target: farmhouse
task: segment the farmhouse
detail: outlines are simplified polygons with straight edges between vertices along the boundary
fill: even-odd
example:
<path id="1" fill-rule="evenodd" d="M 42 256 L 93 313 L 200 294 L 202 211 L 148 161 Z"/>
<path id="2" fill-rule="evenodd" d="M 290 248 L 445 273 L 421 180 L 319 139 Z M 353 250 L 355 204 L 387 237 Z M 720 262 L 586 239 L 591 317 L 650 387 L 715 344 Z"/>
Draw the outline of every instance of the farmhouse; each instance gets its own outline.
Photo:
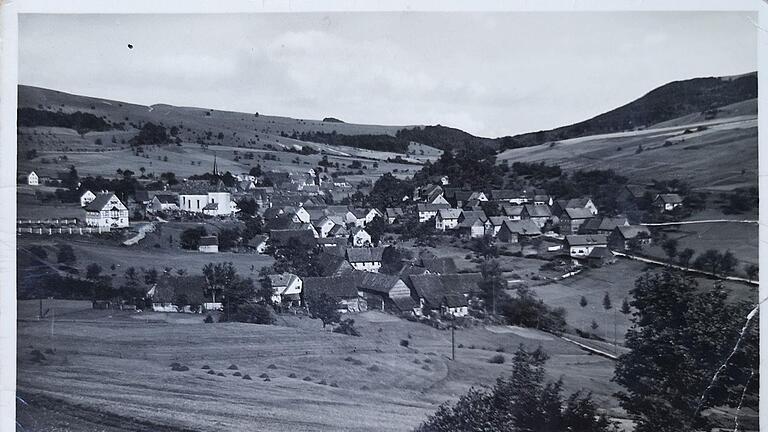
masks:
<path id="1" fill-rule="evenodd" d="M 81 207 L 85 207 L 96 198 L 96 195 L 92 192 L 90 190 L 86 190 L 80 197 L 80 205 Z"/>
<path id="2" fill-rule="evenodd" d="M 683 198 L 678 194 L 670 193 L 672 194 L 660 194 L 653 200 L 653 205 L 658 208 L 660 212 L 669 212 L 683 205 Z"/>
<path id="3" fill-rule="evenodd" d="M 386 208 L 385 212 L 387 221 L 390 224 L 392 224 L 400 221 L 404 214 L 403 209 L 398 207 L 396 208 Z"/>
<path id="4" fill-rule="evenodd" d="M 593 215 L 598 215 L 598 210 L 592 199 L 588 197 L 578 198 L 567 200 L 557 200 L 553 202 L 552 209 L 552 213 L 553 215 L 562 217 L 566 210 L 570 208 L 586 209 Z"/>
<path id="5" fill-rule="evenodd" d="M 594 248 L 607 248 L 608 245 L 607 236 L 603 235 L 566 235 L 565 244 L 569 251 L 570 256 L 574 258 L 584 258 L 591 254 Z"/>
<path id="6" fill-rule="evenodd" d="M 290 307 L 293 306 L 300 306 L 301 304 L 302 280 L 296 275 L 289 273 L 284 273 L 282 274 L 272 274 L 268 276 L 273 292 L 271 299 L 273 303 Z"/>
<path id="7" fill-rule="evenodd" d="M 523 209 L 520 215 L 521 219 L 525 219 L 533 221 L 539 228 L 543 228 L 552 218 L 552 214 L 549 207 L 545 205 L 535 205 L 527 204 L 523 206 Z"/>
<path id="8" fill-rule="evenodd" d="M 442 231 L 455 229 L 458 227 L 459 219 L 460 215 L 461 217 L 462 210 L 449 208 L 450 209 L 440 209 L 437 214 L 435 218 L 435 228 Z"/>
<path id="9" fill-rule="evenodd" d="M 262 254 L 266 253 L 268 242 L 268 237 L 265 235 L 257 235 L 247 241 L 247 247 L 248 247 L 256 251 L 257 253 Z"/>
<path id="10" fill-rule="evenodd" d="M 188 181 L 183 185 L 178 197 L 180 210 L 195 213 L 201 213 L 214 216 L 221 216 L 232 215 L 238 211 L 236 204 L 232 201 L 230 193 L 225 191 L 219 191 L 217 186 L 212 186 L 204 181 Z"/>
<path id="11" fill-rule="evenodd" d="M 518 220 L 522 219 L 522 215 L 524 207 L 520 205 L 505 205 L 502 209 L 504 214 L 513 220 Z"/>
<path id="12" fill-rule="evenodd" d="M 479 284 L 482 280 L 482 276 L 478 273 L 471 274 L 447 274 L 443 275 L 427 274 L 410 276 L 411 296 L 418 304 L 417 315 L 428 316 L 434 310 L 438 311 L 443 316 L 461 317 L 468 314 L 468 298 L 479 292 Z"/>
<path id="13" fill-rule="evenodd" d="M 463 210 L 459 218 L 459 223 L 457 227 L 461 235 L 471 238 L 476 238 L 483 237 L 487 232 L 491 233 L 492 229 L 491 224 L 487 217 L 483 211 L 475 211 Z"/>
<path id="14" fill-rule="evenodd" d="M 205 253 L 218 253 L 218 238 L 214 234 L 210 236 L 201 236 L 198 245 L 198 251 Z"/>
<path id="15" fill-rule="evenodd" d="M 322 218 L 314 220 L 312 224 L 318 234 L 320 238 L 328 237 L 330 230 L 336 225 L 328 216 L 323 216 Z"/>
<path id="16" fill-rule="evenodd" d="M 101 193 L 92 201 L 85 206 L 85 217 L 86 225 L 95 227 L 126 228 L 129 226 L 129 213 L 127 207 L 116 197 L 114 193 Z"/>
<path id="17" fill-rule="evenodd" d="M 596 217 L 586 221 L 580 228 L 579 233 L 582 234 L 602 234 L 609 235 L 617 226 L 628 226 L 630 225 L 627 218 L 623 217 L 617 217 L 613 218 L 609 217 Z"/>
<path id="18" fill-rule="evenodd" d="M 347 260 L 352 267 L 356 270 L 375 272 L 378 272 L 382 264 L 383 248 L 376 248 L 362 247 L 360 248 L 351 248 L 346 251 Z"/>
<path id="19" fill-rule="evenodd" d="M 197 313 L 203 310 L 205 302 L 204 291 L 207 285 L 204 276 L 175 276 L 167 273 L 160 276 L 157 281 L 147 293 L 146 298 L 151 301 L 153 311 L 158 312 L 176 312 Z"/>
<path id="20" fill-rule="evenodd" d="M 434 217 L 436 217 L 439 210 L 442 209 L 446 209 L 450 208 L 450 204 L 426 204 L 420 203 L 416 205 L 419 218 L 419 222 L 422 223 L 427 221 Z"/>
<path id="21" fill-rule="evenodd" d="M 504 220 L 498 232 L 497 237 L 500 241 L 508 243 L 519 243 L 522 239 L 535 237 L 541 235 L 541 229 L 531 220 Z"/>
<path id="22" fill-rule="evenodd" d="M 362 296 L 358 291 L 356 286 L 355 277 L 349 274 L 326 277 L 304 277 L 303 284 L 302 294 L 304 302 L 311 311 L 311 299 L 317 295 L 324 294 L 341 303 L 340 312 L 359 312 L 367 310 L 367 306 Z"/>
<path id="23" fill-rule="evenodd" d="M 348 230 L 343 226 L 345 225 L 339 224 L 338 223 L 332 227 L 329 231 L 328 233 L 328 237 L 337 238 L 342 238 L 346 239 L 349 235 Z"/>
<path id="24" fill-rule="evenodd" d="M 353 227 L 351 231 L 350 238 L 351 243 L 355 247 L 372 246 L 372 240 L 370 235 L 365 229 L 358 227 Z"/>
<path id="25" fill-rule="evenodd" d="M 636 246 L 646 245 L 651 244 L 652 240 L 650 231 L 647 227 L 634 225 L 636 226 L 618 226 L 612 231 L 608 237 L 608 244 L 612 249 L 621 250 L 632 250 Z"/>
<path id="26" fill-rule="evenodd" d="M 594 215 L 588 208 L 565 208 L 563 212 L 560 216 L 560 227 L 561 233 L 566 234 L 570 233 L 574 234 L 578 233 L 580 228 L 585 222 L 594 217 Z"/>
<path id="27" fill-rule="evenodd" d="M 377 209 L 373 208 L 370 209 L 356 208 L 349 209 L 355 217 L 355 222 L 354 220 L 356 226 L 365 227 L 369 223 L 373 221 L 377 217 L 384 217 Z"/>
<path id="28" fill-rule="evenodd" d="M 355 279 L 357 290 L 362 292 L 369 310 L 374 309 L 385 310 L 397 312 L 412 312 L 415 303 L 410 296 L 410 289 L 399 277 L 395 276 L 376 273 L 360 271 L 353 271 L 351 274 Z"/>
<path id="29" fill-rule="evenodd" d="M 153 197 L 151 201 L 150 207 L 150 211 L 154 212 L 175 211 L 179 210 L 178 204 L 179 200 L 177 196 L 169 194 L 158 194 Z"/>

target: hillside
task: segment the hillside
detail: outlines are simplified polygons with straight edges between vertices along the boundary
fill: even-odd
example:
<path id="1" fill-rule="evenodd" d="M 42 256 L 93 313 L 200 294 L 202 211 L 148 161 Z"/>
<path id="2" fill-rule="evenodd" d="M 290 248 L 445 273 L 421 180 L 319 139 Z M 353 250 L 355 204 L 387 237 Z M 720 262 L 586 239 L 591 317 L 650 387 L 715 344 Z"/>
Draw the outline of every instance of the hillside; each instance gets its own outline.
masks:
<path id="1" fill-rule="evenodd" d="M 757 97 L 757 72 L 731 77 L 717 77 L 697 78 L 669 83 L 653 90 L 638 99 L 620 107 L 582 122 L 545 131 L 532 132 L 502 139 L 503 147 L 507 149 L 532 146 L 547 142 L 570 139 L 585 136 L 640 129 L 673 119 L 690 115 L 700 115 L 706 119 L 713 118 L 717 113 L 718 108 Z"/>

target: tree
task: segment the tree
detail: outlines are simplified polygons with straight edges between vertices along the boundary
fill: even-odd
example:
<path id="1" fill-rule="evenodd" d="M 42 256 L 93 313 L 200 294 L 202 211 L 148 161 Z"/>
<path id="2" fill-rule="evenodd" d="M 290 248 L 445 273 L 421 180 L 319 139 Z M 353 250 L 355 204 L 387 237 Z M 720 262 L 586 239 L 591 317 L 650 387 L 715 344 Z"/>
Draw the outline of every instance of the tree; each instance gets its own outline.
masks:
<path id="1" fill-rule="evenodd" d="M 482 297 L 486 306 L 486 313 L 491 313 L 496 314 L 497 310 L 497 304 L 503 303 L 508 297 L 505 292 L 507 283 L 503 275 L 499 264 L 497 260 L 487 259 L 480 264 L 480 270 L 482 278 L 479 287 L 483 293 Z"/>
<path id="2" fill-rule="evenodd" d="M 405 256 L 404 250 L 395 246 L 390 245 L 385 248 L 382 253 L 382 265 L 378 272 L 385 274 L 396 274 L 403 268 L 403 260 Z"/>
<path id="3" fill-rule="evenodd" d="M 628 298 L 624 298 L 621 305 L 620 312 L 625 315 L 630 315 L 631 311 L 630 305 L 627 299 Z"/>
<path id="4" fill-rule="evenodd" d="M 77 258 L 73 249 L 70 245 L 64 244 L 59 246 L 57 254 L 57 262 L 61 264 L 69 265 L 70 266 L 76 264 Z"/>
<path id="5" fill-rule="evenodd" d="M 102 271 L 102 267 L 96 263 L 90 263 L 86 268 L 86 278 L 92 280 L 96 280 L 101 275 Z"/>
<path id="6" fill-rule="evenodd" d="M 588 303 L 587 299 L 583 296 L 581 296 L 579 303 L 579 305 L 583 308 L 587 306 L 588 304 Z"/>
<path id="7" fill-rule="evenodd" d="M 253 198 L 243 198 L 237 202 L 237 207 L 240 211 L 237 216 L 242 220 L 246 220 L 252 218 L 256 216 L 258 211 L 258 205 Z"/>
<path id="8" fill-rule="evenodd" d="M 252 239 L 257 235 L 262 234 L 264 227 L 262 217 L 258 215 L 252 218 L 249 218 L 244 221 L 245 227 L 242 233 L 243 240 L 248 241 Z"/>
<path id="9" fill-rule="evenodd" d="M 340 302 L 323 291 L 312 290 L 306 293 L 306 302 L 310 316 L 314 319 L 321 319 L 324 329 L 326 325 L 339 322 L 341 315 L 339 310 L 342 306 Z"/>
<path id="10" fill-rule="evenodd" d="M 198 248 L 200 239 L 203 236 L 207 235 L 206 229 L 202 226 L 198 226 L 198 227 L 186 229 L 181 233 L 180 238 L 181 248 L 195 250 Z"/>
<path id="11" fill-rule="evenodd" d="M 229 229 L 225 228 L 220 230 L 218 235 L 219 249 L 225 251 L 230 249 L 237 245 L 237 244 L 240 239 L 240 230 L 236 228 Z"/>
<path id="12" fill-rule="evenodd" d="M 695 253 L 694 249 L 687 248 L 678 253 L 678 261 L 680 265 L 685 268 L 688 268 Z"/>
<path id="13" fill-rule="evenodd" d="M 499 252 L 498 248 L 494 243 L 493 238 L 489 235 L 485 235 L 485 236 L 472 239 L 468 247 L 469 249 L 474 251 L 474 252 L 485 259 L 494 258 L 499 257 Z"/>
<path id="14" fill-rule="evenodd" d="M 355 336 L 359 337 L 360 335 L 359 331 L 355 328 L 353 319 L 343 319 L 336 328 L 333 329 L 333 332 L 336 333 L 345 334 L 351 336 Z"/>
<path id="15" fill-rule="evenodd" d="M 145 283 L 147 286 L 151 286 L 157 283 L 158 279 L 158 272 L 154 267 L 148 270 L 144 269 L 143 268 L 144 278 Z"/>
<path id="16" fill-rule="evenodd" d="M 593 332 L 597 330 L 599 328 L 599 324 L 593 319 L 590 326 L 593 331 Z"/>
<path id="17" fill-rule="evenodd" d="M 694 260 L 694 266 L 700 269 L 711 272 L 716 275 L 725 275 L 734 271 L 737 261 L 732 252 L 728 251 L 722 253 L 713 249 L 709 249 Z"/>
<path id="18" fill-rule="evenodd" d="M 268 247 L 268 251 L 275 259 L 273 266 L 275 273 L 292 273 L 301 277 L 310 276 L 321 276 L 321 270 L 318 261 L 318 253 L 316 249 L 311 249 L 307 247 L 295 238 L 290 238 L 286 243 L 276 247 L 270 242 Z"/>
<path id="19" fill-rule="evenodd" d="M 700 289 L 695 281 L 669 269 L 659 274 L 643 274 L 634 284 L 632 305 L 636 311 L 633 317 L 633 327 L 628 330 L 625 344 L 630 351 L 618 358 L 614 380 L 625 388 L 616 395 L 624 409 L 637 418 L 636 432 L 688 432 L 711 429 L 712 425 L 708 417 L 701 415 L 702 410 L 716 406 L 737 406 L 744 392 L 748 397 L 744 400 L 745 406 L 756 407 L 759 378 L 751 380 L 748 388 L 744 388 L 751 373 L 759 370 L 758 324 L 743 321 L 752 304 L 729 302 L 727 292 L 718 284 L 707 290 Z M 719 379 L 712 380 L 719 369 Z M 726 359 L 724 368 L 720 369 Z"/>
<path id="20" fill-rule="evenodd" d="M 759 268 L 757 265 L 753 264 L 749 264 L 745 266 L 744 270 L 747 277 L 750 281 L 755 281 L 759 274 Z"/>
<path id="21" fill-rule="evenodd" d="M 387 229 L 388 225 L 384 217 L 375 216 L 372 221 L 366 224 L 365 229 L 369 234 L 371 238 L 373 245 L 378 245 L 383 235 Z"/>
<path id="22" fill-rule="evenodd" d="M 216 302 L 217 294 L 221 299 L 221 295 L 227 292 L 233 294 L 233 288 L 238 281 L 236 270 L 231 262 L 224 263 L 212 263 L 206 264 L 203 268 L 203 274 L 206 280 L 207 285 L 206 294 L 211 296 L 212 302 Z"/>
<path id="23" fill-rule="evenodd" d="M 609 293 L 607 291 L 604 296 L 602 301 L 603 307 L 606 311 L 608 311 L 613 308 Z"/>
<path id="24" fill-rule="evenodd" d="M 663 242 L 661 246 L 670 260 L 673 260 L 677 254 L 678 244 L 678 239 L 668 239 Z"/>
<path id="25" fill-rule="evenodd" d="M 130 140 L 131 145 L 141 146 L 142 145 L 148 145 L 165 144 L 169 143 L 169 138 L 164 126 L 156 125 L 151 122 L 146 122 L 141 128 L 137 136 Z"/>
<path id="26" fill-rule="evenodd" d="M 562 431 L 585 432 L 607 432 L 610 425 L 604 415 L 598 415 L 596 406 L 588 393 L 577 392 L 569 396 L 565 405 L 562 397 L 563 381 L 545 382 L 544 366 L 548 357 L 540 348 L 528 353 L 521 344 L 515 353 L 510 376 L 498 378 L 494 386 L 488 389 L 472 388 L 453 405 L 445 403 L 423 423 L 416 430 L 417 432 L 450 431 L 482 432 L 489 431 L 536 431 L 549 432 Z"/>

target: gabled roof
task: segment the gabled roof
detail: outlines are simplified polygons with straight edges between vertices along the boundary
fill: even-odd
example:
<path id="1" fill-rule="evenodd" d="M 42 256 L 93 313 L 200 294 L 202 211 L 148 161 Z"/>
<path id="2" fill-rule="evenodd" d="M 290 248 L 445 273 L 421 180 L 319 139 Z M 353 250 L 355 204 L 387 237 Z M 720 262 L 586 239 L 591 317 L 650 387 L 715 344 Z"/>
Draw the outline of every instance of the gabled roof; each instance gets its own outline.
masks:
<path id="1" fill-rule="evenodd" d="M 204 206 L 203 210 L 218 210 L 218 203 L 214 202 L 210 202 L 212 203 L 209 203 L 205 206 Z"/>
<path id="2" fill-rule="evenodd" d="M 440 204 L 442 203 L 434 204 L 430 204 L 420 203 L 418 204 L 417 205 L 417 211 L 420 212 L 436 212 L 441 209 L 446 209 L 450 208 L 450 204 Z"/>
<path id="3" fill-rule="evenodd" d="M 620 217 L 613 218 L 609 217 L 599 217 L 590 219 L 584 223 L 581 227 L 582 230 L 600 231 L 610 231 L 619 226 L 623 226 L 628 225 L 628 221 L 626 218 Z"/>
<path id="4" fill-rule="evenodd" d="M 273 288 L 280 287 L 285 287 L 294 282 L 299 278 L 295 275 L 290 273 L 284 273 L 282 274 L 272 274 L 268 275 L 270 283 Z"/>
<path id="5" fill-rule="evenodd" d="M 321 217 L 323 218 L 315 219 L 309 219 L 312 221 L 312 225 L 317 228 L 321 227 L 325 224 L 329 223 L 335 224 L 331 219 L 326 216 Z"/>
<path id="6" fill-rule="evenodd" d="M 586 246 L 603 245 L 607 245 L 607 236 L 602 234 L 597 234 L 593 235 L 566 235 L 566 243 L 570 246 Z"/>
<path id="7" fill-rule="evenodd" d="M 317 263 L 319 271 L 322 276 L 332 276 L 342 274 L 352 270 L 352 266 L 348 263 L 343 255 L 341 256 L 330 253 L 325 251 L 319 254 L 317 259 Z M 326 249 L 334 249 L 330 247 Z"/>
<path id="8" fill-rule="evenodd" d="M 522 206 L 514 206 L 506 205 L 502 207 L 504 212 L 507 216 L 520 216 L 525 208 Z"/>
<path id="9" fill-rule="evenodd" d="M 496 227 L 500 227 L 504 222 L 504 221 L 511 220 L 508 216 L 492 216 L 488 218 L 492 226 Z"/>
<path id="10" fill-rule="evenodd" d="M 484 223 L 488 220 L 488 219 L 484 211 L 480 210 L 462 210 L 460 218 L 463 221 L 473 221 L 477 219 Z"/>
<path id="11" fill-rule="evenodd" d="M 402 216 L 404 213 L 402 208 L 398 207 L 396 208 L 386 208 L 385 212 L 388 217 L 395 217 Z"/>
<path id="12" fill-rule="evenodd" d="M 527 220 L 505 220 L 501 228 L 503 230 L 505 229 L 512 233 L 523 235 L 540 235 L 541 231 L 537 224 L 529 219 Z"/>
<path id="13" fill-rule="evenodd" d="M 177 204 L 178 202 L 178 196 L 170 194 L 158 194 L 154 196 L 160 203 L 165 204 Z"/>
<path id="14" fill-rule="evenodd" d="M 101 211 L 107 206 L 109 202 L 115 195 L 111 193 L 100 193 L 89 203 L 85 207 L 86 211 Z"/>
<path id="15" fill-rule="evenodd" d="M 438 275 L 434 274 L 412 275 L 410 277 L 413 289 L 418 297 L 423 298 L 431 305 L 435 307 L 439 306 L 443 301 L 444 297 L 448 295 L 470 295 L 479 291 L 480 289 L 478 284 L 482 281 L 482 277 L 480 273 L 471 273 L 466 274 L 452 274 Z"/>
<path id="16" fill-rule="evenodd" d="M 379 273 L 360 271 L 355 270 L 349 274 L 354 276 L 356 283 L 357 290 L 374 292 L 379 294 L 388 295 L 389 293 L 397 284 L 402 282 L 400 278 L 396 276 Z"/>
<path id="17" fill-rule="evenodd" d="M 633 225 L 631 226 L 617 226 L 614 230 L 614 232 L 618 232 L 625 240 L 634 239 L 643 234 L 649 238 L 652 236 L 648 228 L 644 226 Z"/>
<path id="18" fill-rule="evenodd" d="M 324 277 L 307 277 L 303 278 L 303 289 L 305 294 L 305 298 L 311 298 L 313 294 L 320 293 L 325 293 L 329 296 L 338 300 L 357 298 L 358 294 L 355 279 L 352 275 L 346 274 L 345 275 Z"/>
<path id="19" fill-rule="evenodd" d="M 355 236 L 359 233 L 361 233 L 361 232 L 370 237 L 370 235 L 364 228 L 355 226 L 350 231 L 350 235 Z"/>
<path id="20" fill-rule="evenodd" d="M 573 219 L 584 219 L 593 218 L 594 214 L 587 208 L 580 207 L 578 208 L 565 208 L 564 211 L 568 218 Z"/>
<path id="21" fill-rule="evenodd" d="M 200 237 L 199 242 L 198 241 L 199 246 L 209 246 L 218 245 L 218 240 L 217 236 L 213 235 L 209 235 L 211 236 L 204 236 Z"/>
<path id="22" fill-rule="evenodd" d="M 335 224 L 329 231 L 328 235 L 336 237 L 337 236 L 347 236 L 348 232 L 345 227 L 341 224 Z"/>
<path id="23" fill-rule="evenodd" d="M 526 212 L 530 217 L 534 217 L 538 218 L 543 217 L 551 217 L 552 215 L 549 207 L 545 205 L 524 205 L 525 214 Z"/>
<path id="24" fill-rule="evenodd" d="M 596 259 L 603 258 L 613 258 L 614 256 L 613 252 L 611 252 L 608 248 L 600 247 L 595 247 L 587 256 L 590 258 Z"/>
<path id="25" fill-rule="evenodd" d="M 351 248 L 347 249 L 347 259 L 350 263 L 367 262 L 381 262 L 384 248 L 368 248 L 362 247 L 364 248 Z"/>
<path id="26" fill-rule="evenodd" d="M 269 239 L 266 235 L 256 235 L 247 242 L 248 245 L 252 247 L 257 247 L 264 243 Z"/>
<path id="27" fill-rule="evenodd" d="M 674 193 L 670 194 L 660 194 L 657 198 L 657 200 L 659 200 L 665 203 L 672 204 L 678 204 L 683 203 L 683 199 L 679 194 L 675 194 Z"/>
<path id="28" fill-rule="evenodd" d="M 438 216 L 442 219 L 444 220 L 449 219 L 457 219 L 461 216 L 462 210 L 460 209 L 446 208 L 448 209 L 439 209 L 438 212 Z"/>

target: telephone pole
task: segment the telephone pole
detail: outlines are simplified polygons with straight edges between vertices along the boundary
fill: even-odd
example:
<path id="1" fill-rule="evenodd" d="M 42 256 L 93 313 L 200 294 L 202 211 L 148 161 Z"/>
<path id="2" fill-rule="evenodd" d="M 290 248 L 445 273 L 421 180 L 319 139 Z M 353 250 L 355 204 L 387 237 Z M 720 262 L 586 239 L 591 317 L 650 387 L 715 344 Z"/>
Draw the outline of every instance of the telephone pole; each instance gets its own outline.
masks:
<path id="1" fill-rule="evenodd" d="M 451 357 L 452 361 L 455 361 L 455 335 L 454 333 L 455 329 L 455 325 L 451 325 L 451 342 L 452 346 Z"/>

